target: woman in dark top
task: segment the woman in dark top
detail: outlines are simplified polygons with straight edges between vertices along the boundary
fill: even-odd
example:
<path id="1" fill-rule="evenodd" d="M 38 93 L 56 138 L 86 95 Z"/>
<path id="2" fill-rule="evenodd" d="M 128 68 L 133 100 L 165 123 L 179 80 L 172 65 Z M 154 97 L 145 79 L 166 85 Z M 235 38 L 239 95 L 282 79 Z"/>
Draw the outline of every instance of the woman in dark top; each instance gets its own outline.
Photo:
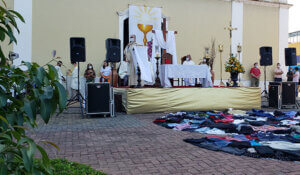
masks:
<path id="1" fill-rule="evenodd" d="M 94 80 L 96 76 L 95 72 L 93 68 L 93 66 L 90 62 L 87 66 L 87 70 L 86 68 L 84 76 L 86 79 L 86 81 L 87 83 L 94 82 Z"/>
<path id="2" fill-rule="evenodd" d="M 293 81 L 293 77 L 294 73 L 292 69 L 292 67 L 290 67 L 288 72 L 287 75 L 287 81 Z"/>

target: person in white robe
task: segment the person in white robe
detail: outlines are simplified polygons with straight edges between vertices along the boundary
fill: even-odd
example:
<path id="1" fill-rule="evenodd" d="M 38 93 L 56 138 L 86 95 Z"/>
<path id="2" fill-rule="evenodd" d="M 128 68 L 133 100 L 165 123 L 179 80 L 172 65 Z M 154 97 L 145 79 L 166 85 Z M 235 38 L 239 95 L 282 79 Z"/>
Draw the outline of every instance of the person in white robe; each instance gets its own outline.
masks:
<path id="1" fill-rule="evenodd" d="M 210 81 L 209 81 L 205 78 L 200 78 L 200 83 L 202 86 L 203 87 L 213 87 L 213 83 Z M 211 72 L 211 68 L 208 64 L 208 62 L 206 58 L 203 58 L 203 61 L 199 64 L 204 65 L 208 68 L 210 75 L 210 77 L 212 77 Z"/>
<path id="2" fill-rule="evenodd" d="M 195 86 L 195 78 L 184 78 L 185 85 L 188 86 Z M 183 63 L 183 65 L 195 65 L 195 63 L 191 60 L 191 56 L 189 54 L 188 56 L 187 54 L 186 59 Z"/>
<path id="3" fill-rule="evenodd" d="M 61 62 L 63 61 L 58 61 L 56 66 L 55 67 L 56 71 L 57 70 L 58 75 L 58 79 L 61 84 L 63 84 L 63 81 L 65 81 L 65 79 L 61 70 L 61 67 L 63 63 Z"/>
<path id="4" fill-rule="evenodd" d="M 131 86 L 135 86 L 137 85 L 137 81 L 138 77 L 135 67 L 135 65 L 134 61 L 137 61 L 133 59 L 132 50 L 133 50 L 135 46 L 137 46 L 136 40 L 136 36 L 135 35 L 131 35 L 129 39 L 129 43 L 126 47 L 124 51 L 126 62 L 130 63 L 129 64 L 129 80 L 128 85 Z M 142 87 L 144 83 L 143 81 L 142 81 L 141 82 Z"/>
<path id="5" fill-rule="evenodd" d="M 72 71 L 71 82 L 71 98 L 73 98 L 76 94 L 78 91 L 78 72 L 79 74 L 78 70 L 78 66 L 76 62 L 73 62 L 71 63 L 74 67 Z"/>

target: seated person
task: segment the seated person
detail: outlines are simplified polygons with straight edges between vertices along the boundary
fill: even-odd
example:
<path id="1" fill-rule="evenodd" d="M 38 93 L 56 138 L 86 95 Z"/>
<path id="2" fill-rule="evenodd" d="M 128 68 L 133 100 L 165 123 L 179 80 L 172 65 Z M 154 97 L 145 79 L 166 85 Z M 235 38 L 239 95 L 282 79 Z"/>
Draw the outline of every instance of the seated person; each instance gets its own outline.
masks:
<path id="1" fill-rule="evenodd" d="M 86 79 L 86 83 L 90 83 L 91 82 L 93 83 L 96 76 L 95 72 L 93 68 L 93 66 L 90 62 L 87 66 L 87 70 L 86 68 L 84 76 Z"/>
<path id="2" fill-rule="evenodd" d="M 124 80 L 123 81 L 122 86 L 128 86 L 129 70 L 129 63 L 125 60 L 126 61 L 122 61 L 119 68 L 118 72 L 120 79 Z"/>
<path id="3" fill-rule="evenodd" d="M 111 72 L 112 74 L 111 68 L 105 60 L 103 64 L 103 65 L 100 70 L 100 82 L 110 82 L 111 76 Z"/>

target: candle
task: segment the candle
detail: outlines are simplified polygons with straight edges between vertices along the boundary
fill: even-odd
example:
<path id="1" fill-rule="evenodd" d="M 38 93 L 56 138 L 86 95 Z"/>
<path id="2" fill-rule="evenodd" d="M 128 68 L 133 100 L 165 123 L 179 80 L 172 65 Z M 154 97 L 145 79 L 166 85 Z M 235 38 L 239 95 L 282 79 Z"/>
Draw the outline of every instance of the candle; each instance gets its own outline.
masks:
<path id="1" fill-rule="evenodd" d="M 156 56 L 157 57 L 159 57 L 159 46 L 155 46 Z"/>

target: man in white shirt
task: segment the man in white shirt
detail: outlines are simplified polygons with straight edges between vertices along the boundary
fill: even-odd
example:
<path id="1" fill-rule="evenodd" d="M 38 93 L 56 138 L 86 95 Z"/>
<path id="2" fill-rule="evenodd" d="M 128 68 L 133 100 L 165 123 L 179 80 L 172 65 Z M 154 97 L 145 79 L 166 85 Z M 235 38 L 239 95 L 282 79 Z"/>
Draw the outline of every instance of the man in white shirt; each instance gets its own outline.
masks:
<path id="1" fill-rule="evenodd" d="M 195 79 L 193 78 L 185 78 L 184 81 L 185 81 L 185 85 L 188 86 L 195 86 Z M 183 65 L 195 65 L 195 63 L 191 60 L 191 56 L 189 54 L 188 56 L 187 54 L 186 59 L 183 63 Z"/>
<path id="2" fill-rule="evenodd" d="M 283 71 L 280 67 L 280 63 L 277 63 L 277 66 L 274 71 L 274 81 L 277 82 L 282 82 L 282 77 Z"/>
<path id="3" fill-rule="evenodd" d="M 63 81 L 65 81 L 65 79 L 61 70 L 61 67 L 63 63 L 61 62 L 63 61 L 58 61 L 56 66 L 55 67 L 57 71 L 58 75 L 58 76 L 59 81 L 62 85 Z"/>
<path id="4" fill-rule="evenodd" d="M 293 76 L 293 82 L 295 82 L 296 86 L 296 97 L 298 97 L 298 89 L 299 75 L 299 71 L 298 67 L 295 67 L 295 72 Z"/>

